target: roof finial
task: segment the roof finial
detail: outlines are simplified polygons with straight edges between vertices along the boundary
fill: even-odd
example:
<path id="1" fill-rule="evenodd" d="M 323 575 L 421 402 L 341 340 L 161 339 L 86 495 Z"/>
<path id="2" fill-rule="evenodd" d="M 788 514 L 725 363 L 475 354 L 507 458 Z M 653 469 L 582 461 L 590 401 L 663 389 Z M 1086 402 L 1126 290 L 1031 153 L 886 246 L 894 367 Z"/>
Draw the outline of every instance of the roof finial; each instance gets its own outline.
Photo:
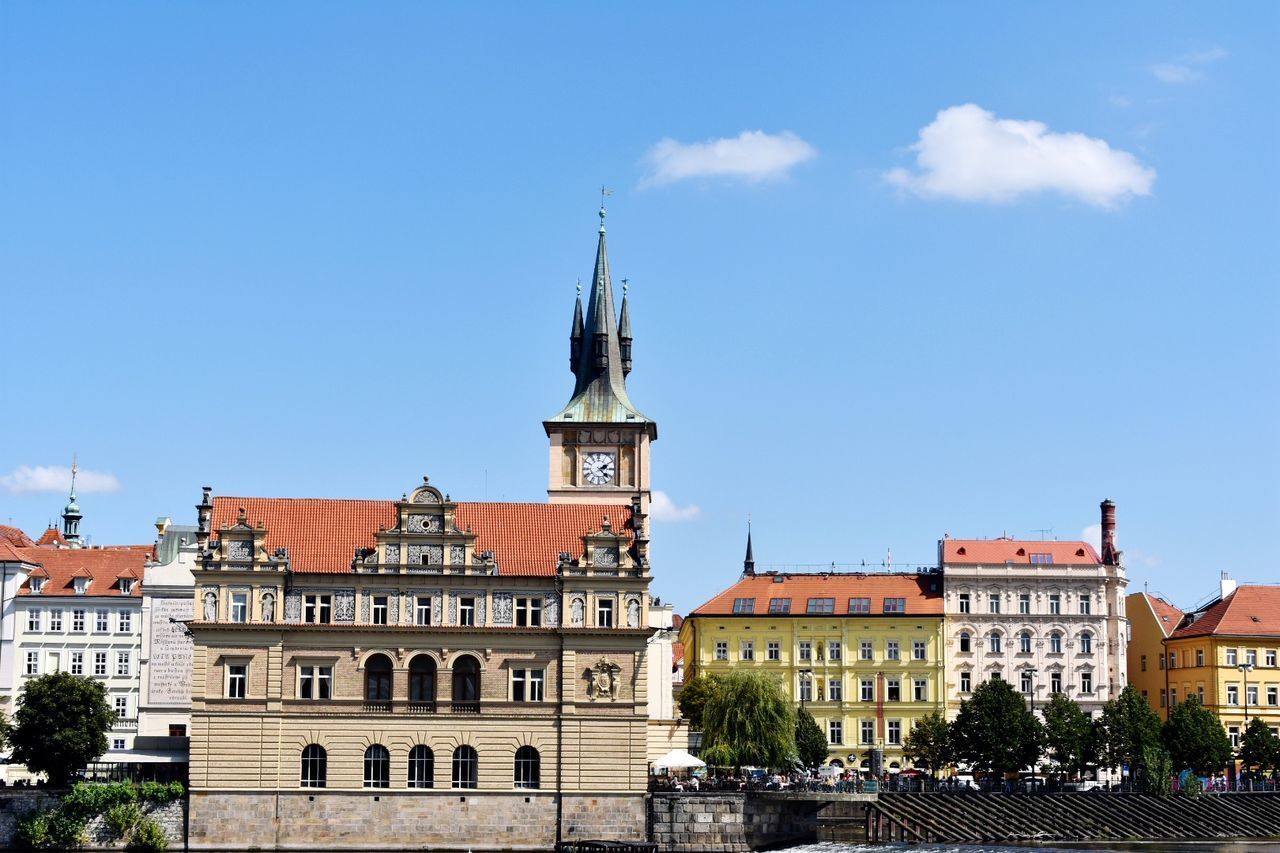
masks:
<path id="1" fill-rule="evenodd" d="M 599 233 L 605 234 L 605 219 L 606 217 L 605 202 L 606 197 L 614 193 L 603 184 L 600 189 L 602 198 L 601 207 L 599 212 L 600 222 L 600 226 Z"/>
<path id="2" fill-rule="evenodd" d="M 578 297 L 580 298 L 582 291 L 581 280 L 579 276 L 576 283 L 576 292 Z"/>
<path id="3" fill-rule="evenodd" d="M 73 451 L 73 464 L 71 467 L 71 483 L 70 496 L 73 501 L 75 498 L 75 481 L 78 470 L 77 459 L 77 454 Z"/>
<path id="4" fill-rule="evenodd" d="M 627 294 L 629 289 L 629 280 L 630 279 L 626 278 L 621 279 L 623 287 L 623 294 L 624 298 Z"/>

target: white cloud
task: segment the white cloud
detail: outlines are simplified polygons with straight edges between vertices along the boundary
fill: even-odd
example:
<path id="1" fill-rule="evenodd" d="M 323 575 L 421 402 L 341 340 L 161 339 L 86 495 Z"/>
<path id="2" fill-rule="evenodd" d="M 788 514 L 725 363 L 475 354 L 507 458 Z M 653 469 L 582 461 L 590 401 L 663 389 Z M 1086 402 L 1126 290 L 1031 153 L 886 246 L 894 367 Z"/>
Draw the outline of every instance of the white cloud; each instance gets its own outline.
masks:
<path id="1" fill-rule="evenodd" d="M 1101 554 L 1101 534 L 1102 530 L 1100 524 L 1092 524 L 1084 528 L 1081 534 L 1081 539 L 1090 544 Z"/>
<path id="2" fill-rule="evenodd" d="M 650 514 L 653 519 L 660 521 L 680 522 L 693 520 L 699 517 L 701 512 L 699 507 L 695 505 L 690 505 L 683 507 L 678 507 L 665 492 L 656 489 L 652 494 L 650 508 Z"/>
<path id="3" fill-rule="evenodd" d="M 72 477 L 70 467 L 20 465 L 11 472 L 0 476 L 0 487 L 13 494 L 47 492 L 55 492 L 64 493 L 69 491 Z M 77 491 L 81 493 L 104 492 L 113 492 L 119 490 L 121 484 L 113 474 L 82 469 L 77 469 L 76 482 Z"/>
<path id="4" fill-rule="evenodd" d="M 641 185 L 662 185 L 696 177 L 729 177 L 754 182 L 785 177 L 793 167 L 816 156 L 816 149 L 790 131 L 774 134 L 758 131 L 744 131 L 734 138 L 722 138 L 687 144 L 668 138 L 661 139 L 644 157 L 652 172 L 642 180 Z"/>
<path id="5" fill-rule="evenodd" d="M 1039 121 L 1002 119 L 972 103 L 943 109 L 931 124 L 921 129 L 918 140 L 910 149 L 916 153 L 917 172 L 898 167 L 884 174 L 885 181 L 924 198 L 946 198 L 1004 204 L 1031 193 L 1054 191 L 1100 207 L 1113 207 L 1135 195 L 1148 195 L 1156 176 L 1155 170 L 1141 164 L 1132 154 L 1111 148 L 1105 141 L 1077 133 L 1056 133 Z"/>
<path id="6" fill-rule="evenodd" d="M 1222 48 L 1216 46 L 1205 50 L 1189 52 L 1170 62 L 1157 63 L 1150 66 L 1149 70 L 1160 81 L 1172 84 L 1178 84 L 1196 81 L 1204 77 L 1202 67 L 1223 60 L 1229 54 Z"/>

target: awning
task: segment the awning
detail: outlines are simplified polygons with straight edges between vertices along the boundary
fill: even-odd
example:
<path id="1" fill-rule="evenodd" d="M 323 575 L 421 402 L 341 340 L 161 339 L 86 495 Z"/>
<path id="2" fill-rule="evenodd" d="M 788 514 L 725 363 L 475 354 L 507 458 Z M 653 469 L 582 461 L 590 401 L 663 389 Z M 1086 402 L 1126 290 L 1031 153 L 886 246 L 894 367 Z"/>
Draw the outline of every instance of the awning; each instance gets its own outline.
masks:
<path id="1" fill-rule="evenodd" d="M 655 769 L 685 769 L 706 767 L 706 763 L 684 750 L 674 749 L 658 760 L 654 762 Z"/>

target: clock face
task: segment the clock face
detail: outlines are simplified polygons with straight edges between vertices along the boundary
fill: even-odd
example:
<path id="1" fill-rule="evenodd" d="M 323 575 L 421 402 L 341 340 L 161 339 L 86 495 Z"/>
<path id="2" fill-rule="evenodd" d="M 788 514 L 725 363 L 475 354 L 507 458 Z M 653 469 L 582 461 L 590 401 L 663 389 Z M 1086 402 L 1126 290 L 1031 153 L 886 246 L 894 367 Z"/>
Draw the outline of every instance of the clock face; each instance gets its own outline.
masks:
<path id="1" fill-rule="evenodd" d="M 593 452 L 583 456 L 583 478 L 592 485 L 603 485 L 614 482 L 616 467 L 616 458 L 614 453 Z"/>

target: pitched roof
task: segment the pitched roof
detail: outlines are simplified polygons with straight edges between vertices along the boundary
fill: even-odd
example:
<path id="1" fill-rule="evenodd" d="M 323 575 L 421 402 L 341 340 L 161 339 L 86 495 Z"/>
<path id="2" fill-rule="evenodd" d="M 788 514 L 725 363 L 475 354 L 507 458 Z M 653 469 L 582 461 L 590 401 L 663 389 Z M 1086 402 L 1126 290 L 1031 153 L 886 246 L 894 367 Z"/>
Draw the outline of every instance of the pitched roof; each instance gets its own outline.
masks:
<path id="1" fill-rule="evenodd" d="M 51 526 L 44 531 L 36 544 L 40 546 L 59 545 L 67 545 L 67 541 L 56 526 Z"/>
<path id="2" fill-rule="evenodd" d="M 984 565 L 1033 564 L 1032 555 L 1049 555 L 1050 563 L 1075 565 L 1086 564 L 1101 565 L 1101 559 L 1091 544 L 1081 541 L 1059 541 L 1017 540 L 1006 538 L 988 540 L 945 539 L 940 541 L 942 563 L 947 564 Z M 1037 563 L 1045 561 L 1038 558 Z"/>
<path id="3" fill-rule="evenodd" d="M 0 562 L 24 563 L 28 564 L 39 565 L 39 562 L 33 557 L 25 553 L 26 549 L 19 549 L 14 547 L 11 543 L 4 539 L 0 539 Z"/>
<path id="4" fill-rule="evenodd" d="M 1176 630 L 1184 615 L 1183 611 L 1160 597 L 1144 592 L 1138 594 L 1144 597 L 1154 614 L 1164 636 L 1167 637 Z"/>
<path id="5" fill-rule="evenodd" d="M 1195 620 L 1173 632 L 1173 638 L 1179 638 L 1213 635 L 1229 635 L 1280 636 L 1280 585 L 1241 585 L 1231 594 L 1193 615 Z"/>
<path id="6" fill-rule="evenodd" d="M 39 562 L 49 577 L 39 597 L 75 596 L 73 579 L 77 577 L 91 578 L 84 595 L 124 597 L 116 582 L 121 573 L 132 570 L 139 578 L 150 555 L 150 546 L 128 546 L 116 548 L 97 548 L 65 549 L 43 548 L 23 549 L 29 562 Z M 142 597 L 141 583 L 136 583 L 130 597 Z M 31 595 L 28 583 L 19 589 L 19 595 Z"/>
<path id="7" fill-rule="evenodd" d="M 7 525 L 0 524 L 0 543 L 6 542 L 14 547 L 22 548 L 32 547 L 35 543 L 19 528 Z"/>
<path id="8" fill-rule="evenodd" d="M 394 527 L 397 520 L 395 501 L 367 500 L 227 497 L 213 497 L 213 528 L 234 525 L 240 507 L 245 509 L 247 523 L 267 529 L 266 548 L 288 547 L 292 570 L 301 573 L 349 573 L 356 548 L 373 548 L 377 531 Z M 631 537 L 629 504 L 459 503 L 454 520 L 458 528 L 476 533 L 476 549 L 495 551 L 499 574 L 519 576 L 554 576 L 560 552 L 582 555 L 582 535 L 601 529 L 604 517 L 609 517 L 613 530 Z"/>
<path id="9" fill-rule="evenodd" d="M 715 615 L 733 615 L 736 599 L 752 599 L 752 615 L 783 615 L 769 613 L 771 599 L 790 599 L 789 616 L 808 616 L 808 601 L 813 598 L 833 598 L 833 613 L 818 615 L 883 615 L 885 598 L 905 598 L 905 615 L 943 615 L 942 580 L 938 574 L 771 574 L 745 577 L 690 613 L 687 618 Z M 870 614 L 849 614 L 849 598 L 870 598 Z"/>

